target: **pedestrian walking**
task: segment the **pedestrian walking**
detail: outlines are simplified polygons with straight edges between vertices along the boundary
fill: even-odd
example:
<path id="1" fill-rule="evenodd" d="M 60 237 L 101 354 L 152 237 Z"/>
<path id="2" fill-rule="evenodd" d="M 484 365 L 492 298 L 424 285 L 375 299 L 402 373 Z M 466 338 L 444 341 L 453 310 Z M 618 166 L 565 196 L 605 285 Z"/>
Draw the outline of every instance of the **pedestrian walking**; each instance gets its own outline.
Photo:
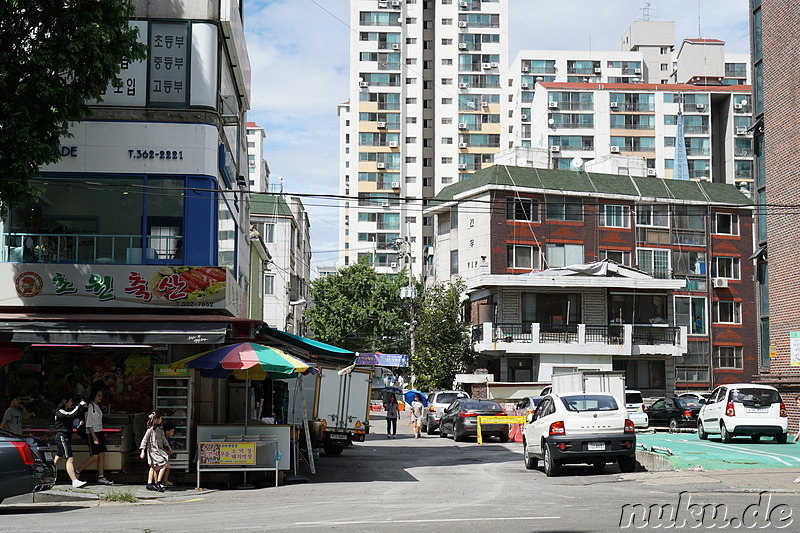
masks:
<path id="1" fill-rule="evenodd" d="M 406 382 L 403 377 L 400 369 L 395 369 L 393 375 L 392 382 L 391 380 L 391 385 L 396 387 L 402 390 L 405 388 Z"/>
<path id="2" fill-rule="evenodd" d="M 169 457 L 165 447 L 168 443 L 161 425 L 162 421 L 162 416 L 160 412 L 154 411 L 149 416 L 147 424 L 147 430 L 140 444 L 140 457 L 147 460 L 150 467 L 147 480 L 146 489 L 154 491 L 164 492 L 164 486 L 162 483 Z"/>
<path id="3" fill-rule="evenodd" d="M 410 416 L 412 428 L 416 438 L 420 438 L 421 434 L 421 425 L 424 408 L 421 396 L 419 394 L 415 394 L 414 399 L 410 406 Z"/>
<path id="4" fill-rule="evenodd" d="M 386 412 L 387 430 L 387 438 L 391 438 L 392 436 L 396 436 L 397 424 L 399 413 L 399 405 L 396 398 L 396 396 L 393 392 L 384 406 Z"/>
<path id="5" fill-rule="evenodd" d="M 72 488 L 80 488 L 86 485 L 86 481 L 79 480 L 75 471 L 73 454 L 71 444 L 72 435 L 74 427 L 74 418 L 87 404 L 83 401 L 73 407 L 73 402 L 72 398 L 61 399 L 56 409 L 55 416 L 55 432 L 56 452 L 54 462 L 56 466 L 62 459 L 66 461 L 66 470 L 72 482 Z"/>
<path id="6" fill-rule="evenodd" d="M 104 474 L 105 462 L 105 457 L 107 450 L 107 446 L 106 437 L 103 430 L 103 413 L 100 404 L 103 399 L 104 393 L 103 389 L 95 386 L 90 395 L 91 402 L 86 406 L 85 421 L 86 438 L 89 448 L 89 452 L 90 456 L 82 462 L 76 470 L 76 476 L 79 480 L 82 471 L 96 461 L 97 465 L 98 477 L 97 484 L 108 485 L 113 485 L 113 482 L 107 479 Z"/>

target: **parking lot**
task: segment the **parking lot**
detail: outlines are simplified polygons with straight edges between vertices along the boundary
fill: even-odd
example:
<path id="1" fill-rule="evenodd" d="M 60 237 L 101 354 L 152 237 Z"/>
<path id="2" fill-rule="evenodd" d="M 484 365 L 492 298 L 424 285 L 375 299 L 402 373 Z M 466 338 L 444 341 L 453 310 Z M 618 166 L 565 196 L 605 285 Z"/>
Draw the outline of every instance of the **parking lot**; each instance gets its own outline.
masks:
<path id="1" fill-rule="evenodd" d="M 637 444 L 646 446 L 648 451 L 656 447 L 655 452 L 664 455 L 669 455 L 658 448 L 668 449 L 674 454 L 668 457 L 674 469 L 685 469 L 700 466 L 706 470 L 746 469 L 761 468 L 800 468 L 800 444 L 791 444 L 792 434 L 787 444 L 777 444 L 771 439 L 766 438 L 755 444 L 745 437 L 738 437 L 728 444 L 722 443 L 720 439 L 712 436 L 707 440 L 700 440 L 696 433 L 643 433 L 637 434 Z"/>

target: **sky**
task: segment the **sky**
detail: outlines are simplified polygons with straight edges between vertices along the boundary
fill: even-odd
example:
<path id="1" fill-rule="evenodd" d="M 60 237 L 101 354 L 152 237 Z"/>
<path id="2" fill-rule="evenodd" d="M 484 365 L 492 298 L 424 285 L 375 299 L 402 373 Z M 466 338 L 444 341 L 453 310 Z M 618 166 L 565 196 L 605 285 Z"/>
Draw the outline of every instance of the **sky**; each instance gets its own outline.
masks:
<path id="1" fill-rule="evenodd" d="M 348 99 L 349 51 L 349 0 L 244 0 L 246 37 L 252 70 L 251 108 L 247 118 L 265 129 L 264 153 L 271 172 L 270 182 L 275 183 L 283 176 L 284 192 L 300 194 L 339 194 L 339 124 L 336 106 Z M 714 38 L 726 41 L 726 52 L 749 52 L 748 0 L 559 0 L 509 0 L 509 62 L 523 49 L 617 50 L 620 36 L 634 20 L 642 20 L 644 4 L 650 4 L 649 20 L 675 20 L 677 45 L 685 38 Z M 311 225 L 312 271 L 321 266 L 333 266 L 338 258 L 338 201 L 303 197 Z"/>

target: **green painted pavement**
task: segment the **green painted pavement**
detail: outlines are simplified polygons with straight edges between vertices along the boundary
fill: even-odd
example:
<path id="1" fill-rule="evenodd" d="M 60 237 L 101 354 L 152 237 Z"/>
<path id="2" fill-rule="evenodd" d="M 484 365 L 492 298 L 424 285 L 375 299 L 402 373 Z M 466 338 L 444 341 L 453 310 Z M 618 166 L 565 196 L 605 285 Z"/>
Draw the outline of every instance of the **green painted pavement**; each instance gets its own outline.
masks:
<path id="1" fill-rule="evenodd" d="M 776 444 L 772 438 L 763 438 L 759 443 L 754 443 L 747 437 L 735 437 L 731 443 L 723 443 L 717 438 L 712 437 L 704 441 L 699 439 L 696 433 L 641 433 L 637 433 L 637 445 L 645 445 L 650 452 L 652 446 L 668 448 L 675 454 L 669 458 L 675 469 L 686 469 L 700 466 L 705 470 L 750 469 L 757 468 L 785 468 L 800 469 L 800 444 L 791 444 L 793 435 L 789 435 L 789 442 L 785 444 Z"/>

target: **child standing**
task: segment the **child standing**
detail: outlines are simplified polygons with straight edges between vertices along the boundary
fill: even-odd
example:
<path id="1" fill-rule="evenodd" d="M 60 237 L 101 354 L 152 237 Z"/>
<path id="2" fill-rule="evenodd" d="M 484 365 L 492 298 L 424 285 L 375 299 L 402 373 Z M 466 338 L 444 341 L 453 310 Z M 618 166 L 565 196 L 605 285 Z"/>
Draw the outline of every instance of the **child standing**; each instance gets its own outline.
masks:
<path id="1" fill-rule="evenodd" d="M 175 433 L 176 428 L 174 423 L 168 422 L 163 425 L 163 429 L 167 444 L 164 448 L 170 458 L 173 453 L 172 443 L 172 439 Z M 168 480 L 170 472 L 170 464 L 168 460 L 166 465 L 162 483 L 165 487 L 173 486 L 173 483 Z"/>
<path id="2" fill-rule="evenodd" d="M 147 430 L 140 444 L 140 457 L 147 460 L 150 467 L 148 474 L 146 489 L 155 491 L 164 492 L 164 488 L 162 482 L 168 460 L 168 455 L 164 448 L 167 443 L 161 423 L 162 423 L 162 416 L 160 412 L 154 411 L 149 417 L 147 424 Z"/>
<path id="3" fill-rule="evenodd" d="M 72 398 L 61 399 L 55 413 L 55 430 L 56 452 L 54 462 L 56 466 L 61 459 L 66 459 L 66 470 L 72 481 L 72 488 L 80 488 L 86 485 L 86 481 L 82 481 L 77 478 L 74 466 L 74 460 L 71 446 L 71 442 L 74 425 L 73 421 L 75 417 L 82 408 L 86 406 L 86 402 L 82 401 L 73 408 L 73 402 Z"/>

